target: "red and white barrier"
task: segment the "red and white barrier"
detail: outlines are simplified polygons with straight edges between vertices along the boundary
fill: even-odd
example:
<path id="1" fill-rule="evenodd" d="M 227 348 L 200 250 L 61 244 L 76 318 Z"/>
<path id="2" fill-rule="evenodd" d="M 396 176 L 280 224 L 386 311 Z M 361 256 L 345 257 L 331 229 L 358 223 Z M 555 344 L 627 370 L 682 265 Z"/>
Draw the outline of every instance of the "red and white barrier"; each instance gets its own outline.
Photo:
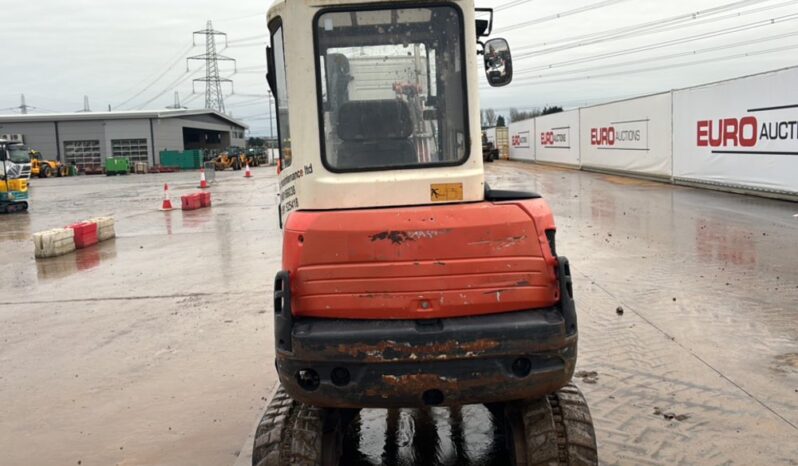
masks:
<path id="1" fill-rule="evenodd" d="M 67 254 L 79 249 L 87 248 L 98 243 L 115 237 L 113 217 L 98 217 L 85 221 L 75 223 L 64 228 L 58 228 L 35 233 L 33 237 L 36 258 L 44 258 L 55 257 Z"/>
<path id="2" fill-rule="evenodd" d="M 211 207 L 212 205 L 211 192 L 198 192 L 181 196 L 181 209 L 185 211 L 198 210 L 196 209 Z"/>

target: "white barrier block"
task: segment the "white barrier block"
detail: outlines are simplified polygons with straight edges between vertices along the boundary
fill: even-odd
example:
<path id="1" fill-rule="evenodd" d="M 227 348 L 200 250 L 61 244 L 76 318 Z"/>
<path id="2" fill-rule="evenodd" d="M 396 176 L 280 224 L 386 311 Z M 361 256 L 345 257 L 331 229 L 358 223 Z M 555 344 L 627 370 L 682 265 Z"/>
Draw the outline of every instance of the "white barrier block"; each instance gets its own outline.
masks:
<path id="1" fill-rule="evenodd" d="M 74 237 L 74 233 L 73 229 L 59 228 L 40 232 L 33 234 L 33 239 L 35 247 L 35 257 L 40 258 L 56 257 L 75 251 Z"/>
<path id="2" fill-rule="evenodd" d="M 115 237 L 115 221 L 113 217 L 98 217 L 87 220 L 89 221 L 87 222 L 96 223 L 98 227 L 98 241 L 104 241 Z"/>

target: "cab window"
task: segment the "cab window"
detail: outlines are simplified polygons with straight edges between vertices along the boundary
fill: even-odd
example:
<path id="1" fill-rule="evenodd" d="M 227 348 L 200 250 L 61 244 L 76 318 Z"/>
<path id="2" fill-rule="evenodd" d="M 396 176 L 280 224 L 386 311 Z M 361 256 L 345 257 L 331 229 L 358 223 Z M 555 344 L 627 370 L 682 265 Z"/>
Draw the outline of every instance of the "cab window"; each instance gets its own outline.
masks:
<path id="1" fill-rule="evenodd" d="M 290 127 L 289 118 L 289 96 L 287 86 L 283 30 L 282 25 L 278 25 L 273 31 L 271 40 L 272 46 L 274 65 L 274 87 L 275 96 L 280 157 L 282 161 L 282 169 L 290 167 L 292 163 Z"/>
<path id="2" fill-rule="evenodd" d="M 316 16 L 315 35 L 318 56 L 316 61 L 320 104 L 321 145 L 325 164 L 331 171 L 352 171 L 409 168 L 461 164 L 467 158 L 467 115 L 462 16 L 459 8 L 453 5 L 409 8 L 357 8 L 325 10 Z"/>
<path id="3" fill-rule="evenodd" d="M 30 163 L 30 157 L 27 149 L 23 147 L 19 147 L 11 146 L 8 151 L 8 159 L 12 162 L 20 164 Z"/>

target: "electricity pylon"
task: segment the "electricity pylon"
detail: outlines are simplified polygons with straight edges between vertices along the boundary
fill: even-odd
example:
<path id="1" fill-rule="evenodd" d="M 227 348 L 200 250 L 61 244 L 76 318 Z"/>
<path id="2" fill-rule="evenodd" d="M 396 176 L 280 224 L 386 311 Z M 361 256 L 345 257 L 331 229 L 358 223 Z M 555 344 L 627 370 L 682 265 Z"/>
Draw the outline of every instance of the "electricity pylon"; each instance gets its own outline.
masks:
<path id="1" fill-rule="evenodd" d="M 224 100 L 221 88 L 222 83 L 230 83 L 232 88 L 233 81 L 229 79 L 219 77 L 218 61 L 232 61 L 235 69 L 236 63 L 235 59 L 218 54 L 216 50 L 215 35 L 221 35 L 225 37 L 225 45 L 227 45 L 227 37 L 226 33 L 213 30 L 212 23 L 209 19 L 207 23 L 206 29 L 193 32 L 193 38 L 197 35 L 204 35 L 206 39 L 206 54 L 194 56 L 186 58 L 188 67 L 188 60 L 204 60 L 206 72 L 205 78 L 198 78 L 193 80 L 192 87 L 194 82 L 204 82 L 206 87 L 205 90 L 205 108 L 213 109 L 225 114 L 225 109 Z"/>

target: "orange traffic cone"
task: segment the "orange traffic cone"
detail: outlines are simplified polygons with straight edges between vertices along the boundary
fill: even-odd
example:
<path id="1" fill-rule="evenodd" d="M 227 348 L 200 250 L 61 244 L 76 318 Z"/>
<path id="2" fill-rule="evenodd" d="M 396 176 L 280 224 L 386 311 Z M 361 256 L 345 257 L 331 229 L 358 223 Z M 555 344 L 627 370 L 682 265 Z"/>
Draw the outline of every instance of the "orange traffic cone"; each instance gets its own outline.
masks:
<path id="1" fill-rule="evenodd" d="M 173 208 L 169 195 L 169 191 L 168 184 L 164 184 L 164 190 L 163 197 L 162 210 L 172 210 Z"/>
<path id="2" fill-rule="evenodd" d="M 206 180 L 205 172 L 203 167 L 201 170 L 200 184 L 199 188 L 204 189 L 208 188 L 208 184 Z"/>
<path id="3" fill-rule="evenodd" d="M 245 172 L 244 178 L 251 178 L 252 176 L 252 175 L 249 164 L 247 162 Z"/>

